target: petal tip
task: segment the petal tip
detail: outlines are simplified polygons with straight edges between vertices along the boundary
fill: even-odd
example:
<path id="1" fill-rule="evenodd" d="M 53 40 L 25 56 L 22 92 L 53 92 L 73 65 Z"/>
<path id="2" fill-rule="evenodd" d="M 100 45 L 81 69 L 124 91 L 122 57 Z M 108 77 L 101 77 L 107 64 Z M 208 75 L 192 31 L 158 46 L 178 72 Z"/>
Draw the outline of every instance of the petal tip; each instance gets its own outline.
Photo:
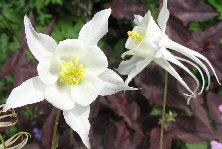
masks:
<path id="1" fill-rule="evenodd" d="M 30 20 L 27 16 L 26 14 L 24 17 L 24 23 L 25 31 L 28 27 L 29 29 L 30 24 L 31 24 Z"/>
<path id="2" fill-rule="evenodd" d="M 3 108 L 3 112 L 5 112 L 9 110 L 11 108 L 9 108 L 5 105 Z"/>
<path id="3" fill-rule="evenodd" d="M 27 16 L 26 14 L 24 17 L 24 24 L 31 22 L 30 21 L 30 20 Z"/>

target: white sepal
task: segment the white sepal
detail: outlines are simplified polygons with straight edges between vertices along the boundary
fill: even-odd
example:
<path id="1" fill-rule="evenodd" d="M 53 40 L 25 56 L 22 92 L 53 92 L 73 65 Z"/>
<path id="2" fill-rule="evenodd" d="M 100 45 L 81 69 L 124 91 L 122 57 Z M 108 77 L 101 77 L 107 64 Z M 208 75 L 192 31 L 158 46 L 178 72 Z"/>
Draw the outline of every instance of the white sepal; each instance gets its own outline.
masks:
<path id="1" fill-rule="evenodd" d="M 139 61 L 136 66 L 137 67 L 133 67 L 135 68 L 128 74 L 128 77 L 125 82 L 126 84 L 130 84 L 128 83 L 139 73 L 144 69 L 145 69 L 146 66 L 150 64 L 149 63 L 154 59 L 149 57 L 144 60 Z"/>
<path id="2" fill-rule="evenodd" d="M 34 77 L 30 79 L 29 79 L 21 84 L 21 85 L 13 89 L 7 100 L 3 110 L 6 111 L 9 109 L 14 108 L 20 107 L 23 106 L 30 104 L 36 103 L 41 101 L 45 99 L 44 98 L 43 93 L 46 86 L 39 78 L 40 77 Z"/>
<path id="3" fill-rule="evenodd" d="M 47 55 L 50 54 L 54 53 L 57 45 L 56 41 L 51 37 L 47 35 L 39 33 L 36 32 L 32 26 L 30 21 L 28 17 L 26 15 L 24 18 L 24 24 L 26 37 L 28 45 L 28 46 L 30 50 L 37 60 L 38 60 L 42 57 Z"/>
<path id="4" fill-rule="evenodd" d="M 121 91 L 130 90 L 137 90 L 137 88 L 130 87 L 124 83 L 124 82 L 120 76 L 115 72 L 110 69 L 107 69 L 106 71 L 99 76 L 102 81 L 104 81 L 104 88 L 101 90 L 100 95 L 104 96 L 109 95 L 111 95 Z"/>
<path id="5" fill-rule="evenodd" d="M 102 10 L 95 14 L 93 18 L 83 26 L 79 34 L 79 35 L 78 39 L 82 40 L 84 44 L 89 45 L 96 45 L 101 38 L 108 32 L 108 19 L 111 13 L 111 8 L 103 10 Z"/>
<path id="6" fill-rule="evenodd" d="M 64 118 L 66 122 L 72 129 L 78 133 L 82 140 L 85 146 L 89 149 L 90 147 L 89 136 L 90 124 L 88 119 L 89 117 L 90 110 L 90 106 L 86 106 L 86 107 L 76 104 L 76 105 L 72 110 L 64 111 L 63 110 Z"/>
<path id="7" fill-rule="evenodd" d="M 136 67 L 137 63 L 142 60 L 142 58 L 137 56 L 132 56 L 132 58 L 128 60 L 124 61 L 121 62 L 117 70 L 118 72 L 119 73 L 123 75 L 128 75 L 131 71 L 132 70 Z"/>
<path id="8" fill-rule="evenodd" d="M 158 18 L 158 24 L 161 29 L 163 33 L 165 33 L 167 21 L 168 21 L 169 17 L 170 14 L 168 9 L 167 8 L 167 0 L 163 0 L 163 6 L 161 10 L 160 11 Z"/>

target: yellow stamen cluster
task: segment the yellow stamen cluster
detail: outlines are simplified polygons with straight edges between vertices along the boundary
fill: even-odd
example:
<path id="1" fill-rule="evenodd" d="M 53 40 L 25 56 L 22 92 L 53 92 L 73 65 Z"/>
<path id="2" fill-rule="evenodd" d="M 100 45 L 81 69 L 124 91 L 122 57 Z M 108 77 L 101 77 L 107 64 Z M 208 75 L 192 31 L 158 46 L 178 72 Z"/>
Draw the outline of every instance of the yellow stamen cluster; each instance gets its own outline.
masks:
<path id="1" fill-rule="evenodd" d="M 64 60 L 62 66 L 59 66 L 60 69 L 62 69 L 60 73 L 58 73 L 59 81 L 62 83 L 70 85 L 76 85 L 80 83 L 80 81 L 84 79 L 85 73 L 84 65 L 83 64 L 79 64 L 76 58 L 74 58 L 72 62 L 73 63 L 70 63 Z"/>
<path id="2" fill-rule="evenodd" d="M 140 44 L 144 38 L 145 37 L 140 34 L 134 31 L 128 31 L 127 34 L 128 32 L 128 36 L 135 40 L 137 44 Z"/>

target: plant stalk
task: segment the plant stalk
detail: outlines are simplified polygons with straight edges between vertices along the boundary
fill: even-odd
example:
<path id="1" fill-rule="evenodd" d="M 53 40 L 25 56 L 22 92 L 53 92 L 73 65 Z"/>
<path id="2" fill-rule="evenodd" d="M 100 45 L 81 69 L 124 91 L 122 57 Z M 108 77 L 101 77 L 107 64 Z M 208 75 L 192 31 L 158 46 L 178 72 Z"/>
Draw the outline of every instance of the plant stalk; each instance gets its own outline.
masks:
<path id="1" fill-rule="evenodd" d="M 166 107 L 167 96 L 168 88 L 168 73 L 169 72 L 165 71 L 165 83 L 164 94 L 163 107 L 162 114 L 161 127 L 160 142 L 160 149 L 163 149 L 163 145 L 164 131 L 165 121 Z"/>
<path id="2" fill-rule="evenodd" d="M 56 118 L 53 132 L 53 136 L 52 145 L 51 149 L 56 149 L 58 144 L 58 125 L 60 116 L 61 110 L 58 110 Z"/>

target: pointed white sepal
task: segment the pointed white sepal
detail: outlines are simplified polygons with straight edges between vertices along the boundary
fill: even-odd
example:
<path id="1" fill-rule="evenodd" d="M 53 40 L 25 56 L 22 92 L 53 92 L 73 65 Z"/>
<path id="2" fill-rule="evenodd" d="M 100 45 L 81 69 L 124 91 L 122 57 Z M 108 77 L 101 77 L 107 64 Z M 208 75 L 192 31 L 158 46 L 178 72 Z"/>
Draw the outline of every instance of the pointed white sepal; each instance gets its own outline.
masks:
<path id="1" fill-rule="evenodd" d="M 36 32 L 32 26 L 30 21 L 28 17 L 26 15 L 24 18 L 24 24 L 26 37 L 28 45 L 29 48 L 32 53 L 39 62 L 40 58 L 49 54 L 51 54 L 55 51 L 57 44 L 55 40 L 51 37 L 47 35 L 39 33 Z"/>
<path id="2" fill-rule="evenodd" d="M 83 26 L 79 34 L 79 35 L 78 39 L 82 40 L 84 44 L 89 45 L 96 45 L 101 38 L 108 32 L 108 20 L 111 13 L 111 8 L 103 10 L 102 10 L 95 14 L 93 18 Z"/>
<path id="3" fill-rule="evenodd" d="M 167 21 L 168 21 L 169 17 L 170 14 L 168 9 L 167 6 L 167 0 L 163 0 L 163 6 L 161 10 L 160 11 L 158 18 L 158 24 L 161 29 L 163 33 L 165 33 Z"/>
<path id="4" fill-rule="evenodd" d="M 66 122 L 72 129 L 78 133 L 86 147 L 89 149 L 90 149 L 89 135 L 90 125 L 89 120 L 90 106 L 86 106 L 86 107 L 76 104 L 76 106 L 71 110 L 67 111 L 63 111 L 64 118 Z"/>
<path id="5" fill-rule="evenodd" d="M 150 57 L 147 58 L 144 60 L 139 61 L 134 69 L 132 70 L 131 71 L 128 75 L 128 77 L 125 82 L 127 85 L 128 85 L 131 80 L 139 73 L 144 69 L 145 69 L 145 67 L 149 65 L 149 63 L 154 59 L 152 58 L 148 58 Z"/>
<path id="6" fill-rule="evenodd" d="M 44 100 L 44 95 L 43 97 L 44 91 L 44 90 L 46 86 L 39 78 L 40 77 L 34 77 L 30 79 L 29 79 L 21 84 L 21 85 L 13 89 L 7 100 L 5 105 L 3 109 L 3 111 L 7 111 L 8 109 L 15 108 L 23 106 L 30 104 L 36 103 L 41 101 Z"/>
<path id="7" fill-rule="evenodd" d="M 104 83 L 104 88 L 101 90 L 100 95 L 104 96 L 109 95 L 111 95 L 121 91 L 130 90 L 137 90 L 137 88 L 130 87 L 124 83 L 124 82 L 120 76 L 115 72 L 110 69 L 107 69 L 106 71 L 99 76 Z"/>

